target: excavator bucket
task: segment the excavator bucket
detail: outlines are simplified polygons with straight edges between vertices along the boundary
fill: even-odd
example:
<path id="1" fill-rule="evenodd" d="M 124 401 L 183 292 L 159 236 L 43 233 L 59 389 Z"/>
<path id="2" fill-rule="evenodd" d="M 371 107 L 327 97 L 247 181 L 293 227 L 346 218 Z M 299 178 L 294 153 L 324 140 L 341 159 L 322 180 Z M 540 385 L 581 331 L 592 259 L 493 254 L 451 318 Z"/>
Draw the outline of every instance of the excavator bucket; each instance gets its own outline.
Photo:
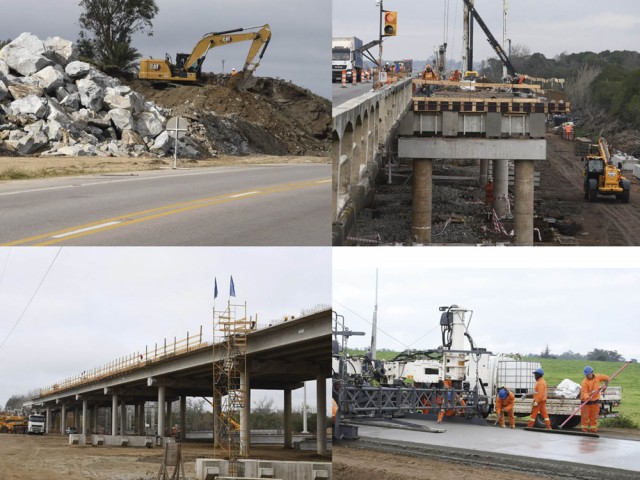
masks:
<path id="1" fill-rule="evenodd" d="M 253 75 L 253 71 L 243 71 L 231 76 L 230 76 L 227 82 L 227 85 L 239 91 L 246 91 L 257 83 L 257 79 Z"/>

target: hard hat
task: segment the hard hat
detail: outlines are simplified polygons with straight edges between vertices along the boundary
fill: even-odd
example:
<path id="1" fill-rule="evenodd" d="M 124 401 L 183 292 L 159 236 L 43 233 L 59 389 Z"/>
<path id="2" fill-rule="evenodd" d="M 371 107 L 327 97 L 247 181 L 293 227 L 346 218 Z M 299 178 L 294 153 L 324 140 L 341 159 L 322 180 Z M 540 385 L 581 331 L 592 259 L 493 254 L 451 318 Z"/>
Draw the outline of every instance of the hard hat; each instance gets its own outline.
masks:
<path id="1" fill-rule="evenodd" d="M 507 390 L 505 388 L 501 388 L 498 394 L 499 398 L 503 400 L 507 398 L 508 394 Z"/>
<path id="2" fill-rule="evenodd" d="M 584 370 L 584 374 L 585 376 L 589 375 L 593 373 L 593 368 L 590 366 L 585 366 Z"/>
<path id="3" fill-rule="evenodd" d="M 232 71 L 235 71 L 235 68 L 232 68 Z"/>
<path id="4" fill-rule="evenodd" d="M 544 375 L 544 370 L 541 368 L 536 369 L 533 373 L 536 374 L 538 374 L 542 376 Z"/>

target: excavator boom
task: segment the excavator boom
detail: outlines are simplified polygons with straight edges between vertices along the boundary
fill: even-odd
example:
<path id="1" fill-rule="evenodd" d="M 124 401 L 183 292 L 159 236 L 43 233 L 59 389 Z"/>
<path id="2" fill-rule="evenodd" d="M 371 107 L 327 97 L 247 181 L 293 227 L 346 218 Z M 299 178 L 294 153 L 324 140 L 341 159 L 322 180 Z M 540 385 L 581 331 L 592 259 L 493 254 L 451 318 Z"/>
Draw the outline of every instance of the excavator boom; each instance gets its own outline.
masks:
<path id="1" fill-rule="evenodd" d="M 197 43 L 190 54 L 178 54 L 176 58 L 176 64 L 172 63 L 168 54 L 164 60 L 156 59 L 143 59 L 140 64 L 140 71 L 139 78 L 145 80 L 171 82 L 193 83 L 199 80 L 202 65 L 209 51 L 213 48 L 245 41 L 252 41 L 245 63 L 241 72 L 245 80 L 250 76 L 259 64 L 271 38 L 271 32 L 269 24 L 258 27 L 241 28 L 206 34 Z"/>

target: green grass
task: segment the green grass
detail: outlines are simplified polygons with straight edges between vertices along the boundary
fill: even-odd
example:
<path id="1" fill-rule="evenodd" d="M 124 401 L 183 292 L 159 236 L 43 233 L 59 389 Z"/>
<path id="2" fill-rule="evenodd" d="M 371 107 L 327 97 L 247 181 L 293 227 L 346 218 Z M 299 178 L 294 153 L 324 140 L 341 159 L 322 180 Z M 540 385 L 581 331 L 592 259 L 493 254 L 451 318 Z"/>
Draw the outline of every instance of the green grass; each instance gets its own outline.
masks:
<path id="1" fill-rule="evenodd" d="M 621 405 L 616 410 L 620 413 L 622 418 L 606 420 L 602 425 L 619 426 L 625 428 L 639 428 L 640 424 L 640 363 L 633 363 L 624 370 L 611 382 L 611 386 L 619 386 L 623 388 Z M 615 362 L 571 360 L 526 358 L 522 361 L 536 361 L 540 363 L 545 371 L 545 378 L 549 386 L 556 386 L 563 380 L 567 378 L 579 384 L 584 380 L 583 370 L 585 365 L 590 365 L 596 373 L 610 375 L 614 374 L 625 362 Z M 399 352 L 382 350 L 376 352 L 379 360 L 392 360 Z M 365 350 L 350 350 L 349 355 L 365 355 Z"/>

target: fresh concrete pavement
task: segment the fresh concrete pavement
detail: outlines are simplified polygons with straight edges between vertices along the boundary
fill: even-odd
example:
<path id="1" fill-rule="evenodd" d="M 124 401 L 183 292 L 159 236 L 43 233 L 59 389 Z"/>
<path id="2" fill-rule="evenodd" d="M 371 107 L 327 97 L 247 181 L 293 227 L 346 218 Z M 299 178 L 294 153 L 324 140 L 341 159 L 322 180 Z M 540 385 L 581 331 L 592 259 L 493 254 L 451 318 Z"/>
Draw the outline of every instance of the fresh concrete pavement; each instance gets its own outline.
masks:
<path id="1" fill-rule="evenodd" d="M 0 210 L 3 228 L 0 232 L 0 245 L 127 245 L 131 246 L 194 245 L 206 246 L 243 245 L 330 245 L 330 164 L 271 164 L 263 165 L 155 171 L 130 174 L 125 173 L 11 182 L 0 185 Z"/>

